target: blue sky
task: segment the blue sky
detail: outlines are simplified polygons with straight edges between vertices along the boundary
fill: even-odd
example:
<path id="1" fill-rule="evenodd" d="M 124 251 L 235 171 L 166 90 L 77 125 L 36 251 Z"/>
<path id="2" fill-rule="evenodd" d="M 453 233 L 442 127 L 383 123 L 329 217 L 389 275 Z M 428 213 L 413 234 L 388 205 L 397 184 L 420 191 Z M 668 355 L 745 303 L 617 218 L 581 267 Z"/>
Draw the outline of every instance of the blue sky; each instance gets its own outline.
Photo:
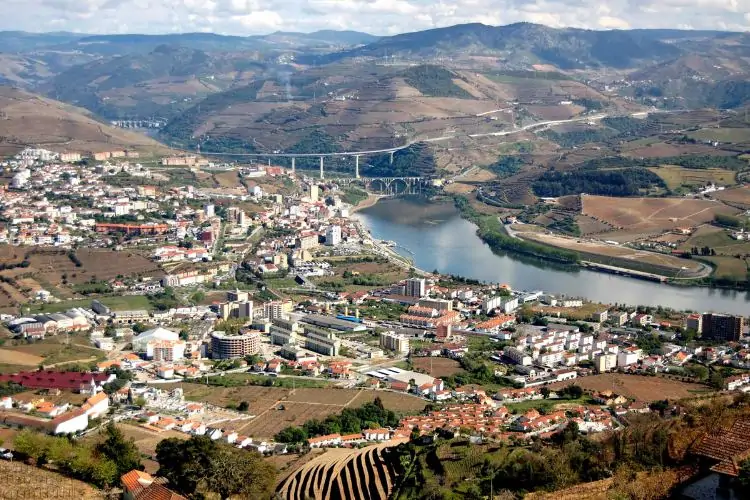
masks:
<path id="1" fill-rule="evenodd" d="M 4 15 L 0 19 L 0 30 L 53 31 L 60 30 L 93 33 L 164 33 L 202 31 L 238 35 L 266 34 L 278 30 L 307 32 L 322 29 L 352 29 L 379 35 L 386 35 L 472 22 L 496 25 L 525 21 L 556 27 L 570 26 L 594 29 L 633 28 L 679 28 L 692 29 L 747 30 L 750 26 L 750 0 L 559 0 L 251 0 L 1 0 Z"/>

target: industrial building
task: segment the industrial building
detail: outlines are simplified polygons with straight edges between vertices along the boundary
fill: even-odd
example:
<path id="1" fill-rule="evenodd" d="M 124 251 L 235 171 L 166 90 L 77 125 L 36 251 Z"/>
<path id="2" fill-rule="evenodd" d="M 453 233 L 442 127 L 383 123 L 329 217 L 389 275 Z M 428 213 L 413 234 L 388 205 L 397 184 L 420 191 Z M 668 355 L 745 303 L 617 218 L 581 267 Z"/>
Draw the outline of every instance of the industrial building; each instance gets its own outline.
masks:
<path id="1" fill-rule="evenodd" d="M 211 334 L 211 357 L 214 359 L 226 359 L 241 358 L 250 355 L 257 354 L 260 350 L 260 333 L 256 331 L 251 331 L 238 335 L 229 335 L 223 332 L 216 331 Z"/>
<path id="2" fill-rule="evenodd" d="M 344 332 L 355 332 L 366 331 L 367 328 L 362 322 L 346 320 L 330 316 L 314 314 L 309 314 L 300 318 L 300 321 L 323 328 L 327 328 Z"/>

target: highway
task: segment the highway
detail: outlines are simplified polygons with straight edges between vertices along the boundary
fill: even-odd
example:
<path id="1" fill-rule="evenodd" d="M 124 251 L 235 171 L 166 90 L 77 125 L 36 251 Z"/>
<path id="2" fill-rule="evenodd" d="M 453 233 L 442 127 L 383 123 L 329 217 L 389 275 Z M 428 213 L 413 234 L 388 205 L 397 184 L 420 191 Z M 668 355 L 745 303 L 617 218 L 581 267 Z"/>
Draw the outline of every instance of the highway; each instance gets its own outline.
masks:
<path id="1" fill-rule="evenodd" d="M 313 158 L 327 157 L 364 156 L 369 155 L 393 153 L 410 147 L 414 144 L 440 142 L 467 136 L 461 135 L 449 135 L 432 138 L 428 138 L 411 141 L 401 146 L 390 148 L 371 150 L 352 151 L 331 153 L 229 153 L 201 151 L 200 155 L 209 155 L 270 158 L 275 157 L 294 158 L 315 157 Z M 507 136 L 531 130 L 535 128 L 585 121 L 597 121 L 610 116 L 606 114 L 598 114 L 596 115 L 585 116 L 562 120 L 554 120 L 534 123 L 510 130 L 496 132 L 477 134 L 468 134 L 470 138 Z M 630 116 L 643 116 L 644 112 L 630 114 Z"/>

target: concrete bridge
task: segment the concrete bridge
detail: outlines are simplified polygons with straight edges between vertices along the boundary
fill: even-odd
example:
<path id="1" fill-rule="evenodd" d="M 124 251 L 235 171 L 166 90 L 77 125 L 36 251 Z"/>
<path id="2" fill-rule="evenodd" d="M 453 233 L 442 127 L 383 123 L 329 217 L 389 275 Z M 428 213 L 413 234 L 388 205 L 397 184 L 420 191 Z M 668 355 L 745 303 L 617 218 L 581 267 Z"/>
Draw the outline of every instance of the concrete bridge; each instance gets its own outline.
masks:
<path id="1" fill-rule="evenodd" d="M 355 178 L 333 178 L 329 179 L 340 185 L 345 185 L 358 184 L 363 186 L 365 190 L 370 192 L 389 195 L 404 194 L 421 194 L 423 188 L 429 187 L 433 181 L 429 178 L 421 177 L 357 177 Z"/>

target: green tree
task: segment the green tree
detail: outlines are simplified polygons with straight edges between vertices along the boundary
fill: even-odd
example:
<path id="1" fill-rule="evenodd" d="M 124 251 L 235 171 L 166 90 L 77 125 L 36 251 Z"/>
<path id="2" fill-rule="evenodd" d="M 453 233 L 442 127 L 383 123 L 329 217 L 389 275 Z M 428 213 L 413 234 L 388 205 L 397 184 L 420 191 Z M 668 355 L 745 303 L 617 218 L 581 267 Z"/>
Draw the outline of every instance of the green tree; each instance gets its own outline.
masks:
<path id="1" fill-rule="evenodd" d="M 213 458 L 206 480 L 208 490 L 219 494 L 223 500 L 235 496 L 252 499 L 269 498 L 272 494 L 275 477 L 275 470 L 271 465 L 263 460 L 261 455 L 255 452 L 241 451 L 225 446 L 220 446 Z"/>
<path id="2" fill-rule="evenodd" d="M 142 469 L 143 467 L 141 462 L 140 453 L 133 440 L 127 440 L 119 428 L 118 428 L 111 422 L 106 428 L 104 434 L 105 440 L 96 445 L 95 449 L 98 453 L 114 462 L 116 466 L 118 477 L 134 469 Z"/>
<path id="3" fill-rule="evenodd" d="M 249 410 L 249 403 L 246 401 L 241 401 L 237 407 L 238 411 L 244 412 Z"/>
<path id="4" fill-rule="evenodd" d="M 46 460 L 47 448 L 45 436 L 27 429 L 23 429 L 14 439 L 14 450 L 19 453 L 28 457 L 34 460 L 39 464 L 43 463 Z"/>

